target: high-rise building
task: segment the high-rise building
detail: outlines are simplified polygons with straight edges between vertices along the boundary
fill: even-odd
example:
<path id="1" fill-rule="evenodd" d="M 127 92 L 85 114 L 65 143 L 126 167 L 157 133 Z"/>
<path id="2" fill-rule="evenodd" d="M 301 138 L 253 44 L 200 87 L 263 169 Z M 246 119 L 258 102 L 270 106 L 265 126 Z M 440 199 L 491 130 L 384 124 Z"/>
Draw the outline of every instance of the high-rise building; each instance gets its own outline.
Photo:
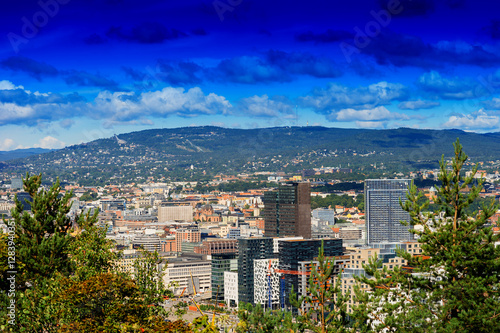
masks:
<path id="1" fill-rule="evenodd" d="M 341 256 L 343 253 L 343 245 L 341 239 L 317 239 L 311 240 L 287 240 L 279 241 L 279 269 L 284 271 L 285 288 L 282 292 L 282 296 L 284 296 L 286 305 L 289 305 L 289 296 L 292 286 L 296 292 L 299 286 L 299 275 L 297 273 L 299 270 L 299 262 L 304 261 L 311 261 L 318 256 L 322 241 L 323 241 L 324 255 L 326 257 L 330 257 Z"/>
<path id="2" fill-rule="evenodd" d="M 311 212 L 310 189 L 310 184 L 306 182 L 293 182 L 280 185 L 277 190 L 265 192 L 263 201 L 265 206 L 262 214 L 265 222 L 265 237 L 303 236 L 306 240 L 311 238 Z"/>
<path id="3" fill-rule="evenodd" d="M 211 284 L 212 292 L 212 299 L 218 302 L 224 300 L 224 272 L 236 271 L 238 267 L 238 263 L 237 254 L 235 252 L 231 253 L 212 254 L 211 258 L 212 266 Z"/>
<path id="4" fill-rule="evenodd" d="M 256 259 L 254 262 L 254 300 L 255 304 L 261 304 L 263 308 L 272 308 L 276 309 L 279 308 L 280 294 L 280 274 L 276 271 L 279 267 L 278 259 Z"/>
<path id="5" fill-rule="evenodd" d="M 11 189 L 23 189 L 23 179 L 21 178 L 12 178 L 11 181 Z"/>
<path id="6" fill-rule="evenodd" d="M 273 239 L 265 237 L 257 237 L 255 238 L 242 238 L 238 239 L 239 256 L 238 257 L 238 302 L 250 303 L 254 304 L 254 259 L 268 259 L 273 258 Z"/>
<path id="7" fill-rule="evenodd" d="M 366 243 L 369 244 L 383 242 L 395 242 L 408 241 L 413 239 L 413 235 L 409 232 L 410 226 L 401 225 L 401 221 L 409 222 L 410 218 L 409 213 L 403 210 L 400 204 L 400 200 L 404 202 L 408 191 L 408 186 L 413 182 L 409 179 L 381 179 L 377 180 L 365 180 L 365 210 L 366 226 L 367 230 L 366 235 Z"/>
<path id="8" fill-rule="evenodd" d="M 194 246 L 198 245 L 201 241 L 201 233 L 198 227 L 185 227 L 187 228 L 177 229 L 176 232 L 175 236 L 176 244 L 176 251 L 178 252 L 182 252 L 182 246 L 183 242 L 196 243 L 193 247 L 192 251 L 194 251 Z"/>
<path id="9" fill-rule="evenodd" d="M 335 210 L 333 209 L 322 208 L 318 208 L 314 210 L 313 209 L 312 214 L 313 218 L 315 218 L 321 221 L 326 221 L 330 225 L 334 225 L 335 223 Z"/>
<path id="10" fill-rule="evenodd" d="M 193 220 L 193 207 L 188 204 L 184 205 L 170 205 L 162 206 L 158 208 L 158 221 L 161 222 L 175 221 L 192 222 Z"/>
<path id="11" fill-rule="evenodd" d="M 33 203 L 33 199 L 28 192 L 18 192 L 16 195 L 17 199 L 21 202 L 24 211 L 31 211 L 31 204 Z"/>

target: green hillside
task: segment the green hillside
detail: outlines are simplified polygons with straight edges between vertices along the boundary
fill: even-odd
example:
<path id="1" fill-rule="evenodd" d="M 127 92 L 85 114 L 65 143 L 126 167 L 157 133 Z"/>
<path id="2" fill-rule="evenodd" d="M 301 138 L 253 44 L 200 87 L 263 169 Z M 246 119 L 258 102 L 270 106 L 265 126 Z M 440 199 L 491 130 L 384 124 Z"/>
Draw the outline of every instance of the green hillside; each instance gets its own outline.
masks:
<path id="1" fill-rule="evenodd" d="M 232 174 L 260 171 L 281 171 L 290 172 L 324 166 L 350 168 L 354 171 L 369 172 L 375 165 L 389 171 L 405 172 L 435 167 L 442 154 L 449 154 L 451 144 L 458 136 L 472 161 L 482 161 L 497 160 L 500 155 L 500 133 L 479 134 L 455 130 L 422 130 L 405 128 L 384 130 L 346 129 L 319 127 L 285 127 L 258 129 L 231 129 L 206 126 L 169 129 L 155 129 L 122 134 L 112 138 L 102 139 L 35 156 L 5 162 L 0 165 L 3 171 L 26 172 L 44 172 L 49 178 L 58 176 L 64 181 L 103 182 L 140 181 L 149 177 L 156 179 L 167 177 L 180 180 L 188 177 L 196 179 L 207 178 L 219 173 Z"/>

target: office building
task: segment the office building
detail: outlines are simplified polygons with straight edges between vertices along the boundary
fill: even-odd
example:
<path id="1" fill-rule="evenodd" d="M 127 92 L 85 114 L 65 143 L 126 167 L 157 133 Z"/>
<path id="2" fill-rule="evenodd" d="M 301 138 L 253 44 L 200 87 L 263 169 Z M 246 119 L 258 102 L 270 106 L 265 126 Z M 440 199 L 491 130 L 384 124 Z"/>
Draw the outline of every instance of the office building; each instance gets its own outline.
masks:
<path id="1" fill-rule="evenodd" d="M 101 211 L 113 210 L 116 211 L 124 211 L 126 208 L 126 201 L 122 199 L 104 199 L 100 201 L 101 208 L 100 206 Z"/>
<path id="2" fill-rule="evenodd" d="M 262 213 L 265 223 L 265 237 L 301 236 L 307 239 L 311 238 L 311 217 L 310 184 L 306 182 L 293 182 L 278 186 L 277 190 L 264 192 L 264 209 Z"/>
<path id="3" fill-rule="evenodd" d="M 254 262 L 254 304 L 261 304 L 263 308 L 270 308 L 275 309 L 279 308 L 280 294 L 280 275 L 277 271 L 279 267 L 279 259 L 256 259 Z"/>
<path id="4" fill-rule="evenodd" d="M 170 205 L 168 206 L 162 206 L 158 208 L 158 221 L 161 222 L 177 221 L 188 222 L 193 222 L 193 207 L 190 205 Z"/>
<path id="5" fill-rule="evenodd" d="M 31 211 L 31 204 L 33 203 L 33 199 L 32 198 L 28 192 L 20 192 L 16 194 L 17 200 L 19 200 L 23 207 L 23 210 L 26 211 Z"/>
<path id="6" fill-rule="evenodd" d="M 224 272 L 224 300 L 226 304 L 230 307 L 238 307 L 238 272 Z"/>
<path id="7" fill-rule="evenodd" d="M 12 178 L 11 181 L 11 189 L 15 190 L 16 189 L 23 189 L 23 179 L 21 178 Z"/>
<path id="8" fill-rule="evenodd" d="M 242 238 L 238 239 L 239 256 L 238 259 L 238 302 L 250 303 L 254 304 L 254 259 L 269 259 L 273 258 L 273 238 L 261 237 L 259 238 Z"/>
<path id="9" fill-rule="evenodd" d="M 212 300 L 223 301 L 225 292 L 224 289 L 224 272 L 236 271 L 238 268 L 238 257 L 236 253 L 222 253 L 220 254 L 212 254 L 211 258 L 212 266 L 212 275 L 211 279 L 212 293 Z"/>
<path id="10" fill-rule="evenodd" d="M 394 242 L 409 241 L 413 239 L 413 235 L 409 231 L 410 226 L 401 225 L 401 221 L 409 222 L 410 218 L 409 213 L 403 210 L 400 204 L 400 200 L 404 202 L 408 191 L 408 187 L 412 181 L 408 179 L 386 179 L 382 180 L 365 180 L 365 198 L 366 237 L 366 243 L 369 244 L 383 242 Z"/>
<path id="11" fill-rule="evenodd" d="M 202 244 L 194 248 L 194 252 L 196 253 L 209 255 L 229 253 L 229 254 L 233 254 L 238 252 L 238 241 L 235 239 L 225 239 L 215 238 L 213 239 L 207 239 L 202 242 Z"/>
<path id="12" fill-rule="evenodd" d="M 210 291 L 211 285 L 211 261 L 207 260 L 203 260 L 196 258 L 169 258 L 164 270 L 163 281 L 165 286 L 171 286 L 174 295 L 178 296 L 184 292 L 184 295 L 193 295 L 196 290 L 196 294 L 203 293 Z"/>
<path id="13" fill-rule="evenodd" d="M 328 223 L 328 225 L 334 225 L 335 223 L 335 210 L 333 209 L 321 208 L 317 208 L 312 211 L 312 214 L 313 218 L 317 219 L 320 221 L 324 221 Z"/>
<path id="14" fill-rule="evenodd" d="M 323 240 L 324 254 L 325 257 L 330 257 L 341 256 L 343 253 L 343 245 L 341 239 L 316 239 L 312 240 L 291 240 L 279 241 L 279 269 L 284 271 L 284 278 L 285 282 L 284 289 L 284 299 L 287 306 L 289 305 L 289 294 L 293 285 L 295 291 L 297 291 L 299 286 L 299 274 L 296 273 L 299 271 L 299 262 L 304 261 L 311 261 L 318 256 L 321 245 Z"/>
<path id="15" fill-rule="evenodd" d="M 195 227 L 188 227 L 176 230 L 175 238 L 176 242 L 176 251 L 178 252 L 182 252 L 183 243 L 196 243 L 190 251 L 194 251 L 194 246 L 200 245 L 198 244 L 201 243 L 201 233 L 198 227 L 194 226 Z"/>

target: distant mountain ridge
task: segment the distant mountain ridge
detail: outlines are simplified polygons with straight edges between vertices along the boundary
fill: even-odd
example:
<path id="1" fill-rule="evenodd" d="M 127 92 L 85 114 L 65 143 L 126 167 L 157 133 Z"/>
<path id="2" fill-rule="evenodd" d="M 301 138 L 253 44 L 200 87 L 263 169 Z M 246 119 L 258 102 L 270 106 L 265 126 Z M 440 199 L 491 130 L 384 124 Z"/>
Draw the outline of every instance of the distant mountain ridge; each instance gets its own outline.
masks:
<path id="1" fill-rule="evenodd" d="M 0 161 L 6 161 L 10 160 L 23 158 L 31 156 L 45 153 L 53 151 L 53 149 L 35 148 L 27 148 L 25 149 L 19 149 L 8 151 L 0 151 Z"/>
<path id="2" fill-rule="evenodd" d="M 500 156 L 500 133 L 472 133 L 459 130 L 425 130 L 405 128 L 381 130 L 328 128 L 324 127 L 281 127 L 257 129 L 231 129 L 209 126 L 166 129 L 154 129 L 128 133 L 77 145 L 39 155 L 4 162 L 0 168 L 15 171 L 41 172 L 69 180 L 128 181 L 132 180 L 143 181 L 150 177 L 157 179 L 164 177 L 183 180 L 187 177 L 207 177 L 220 174 L 252 173 L 258 171 L 282 171 L 289 172 L 323 166 L 346 167 L 361 171 L 381 168 L 404 172 L 415 169 L 436 167 L 441 155 L 450 156 L 453 150 L 452 143 L 459 137 L 467 154 L 476 161 L 498 160 Z"/>

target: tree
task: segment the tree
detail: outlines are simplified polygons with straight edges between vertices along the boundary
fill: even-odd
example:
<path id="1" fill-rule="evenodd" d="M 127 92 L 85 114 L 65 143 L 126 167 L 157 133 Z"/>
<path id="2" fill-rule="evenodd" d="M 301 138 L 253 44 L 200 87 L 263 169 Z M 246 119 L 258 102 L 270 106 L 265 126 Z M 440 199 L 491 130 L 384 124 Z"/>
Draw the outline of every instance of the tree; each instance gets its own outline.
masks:
<path id="1" fill-rule="evenodd" d="M 441 158 L 439 176 L 442 186 L 438 187 L 435 202 L 440 209 L 436 211 L 428 211 L 429 201 L 421 202 L 423 195 L 414 185 L 410 187 L 406 202 L 402 206 L 411 216 L 412 233 L 417 234 L 422 250 L 422 255 L 414 256 L 401 250 L 399 254 L 406 260 L 411 272 L 402 268 L 378 270 L 380 260 L 372 260 L 364 270 L 374 278 L 361 277 L 360 281 L 371 286 L 371 293 L 363 296 L 365 303 L 360 310 L 371 327 L 378 331 L 433 332 L 500 332 L 500 299 L 499 295 L 500 259 L 500 248 L 495 247 L 495 243 L 500 239 L 500 235 L 494 235 L 488 220 L 495 212 L 497 208 L 492 202 L 471 214 L 466 209 L 477 199 L 482 188 L 482 183 L 473 186 L 477 165 L 473 168 L 471 174 L 465 178 L 462 174 L 467 158 L 458 139 L 454 145 L 454 157 L 449 165 Z"/>
<path id="2" fill-rule="evenodd" d="M 304 332 L 304 324 L 293 322 L 292 313 L 287 311 L 274 310 L 268 309 L 263 309 L 260 304 L 253 306 L 250 304 L 245 304 L 241 303 L 238 312 L 239 322 L 236 328 L 236 332 L 241 333 L 260 333 L 273 332 L 277 333 L 282 332 Z"/>
<path id="3" fill-rule="evenodd" d="M 95 275 L 82 282 L 69 279 L 63 280 L 61 293 L 57 300 L 66 305 L 61 315 L 61 325 L 60 332 L 138 332 L 142 331 L 153 332 L 189 332 L 187 325 L 181 325 L 167 322 L 160 316 L 151 314 L 150 307 L 143 294 L 133 280 L 123 276 L 109 273 Z"/>
<path id="4" fill-rule="evenodd" d="M 31 176 L 28 174 L 23 181 L 25 190 L 33 200 L 31 204 L 31 214 L 23 209 L 22 203 L 16 198 L 16 205 L 12 212 L 12 218 L 15 223 L 16 245 L 16 261 L 19 273 L 16 280 L 22 290 L 26 287 L 25 282 L 33 284 L 37 280 L 54 277 L 57 272 L 68 275 L 72 272 L 72 265 L 69 257 L 68 248 L 72 238 L 69 232 L 72 226 L 72 222 L 68 215 L 71 206 L 70 201 L 71 193 L 67 192 L 64 196 L 60 196 L 60 185 L 58 179 L 48 191 L 41 187 L 42 175 Z"/>
<path id="5" fill-rule="evenodd" d="M 296 293 L 292 290 L 290 296 L 290 304 L 299 310 L 299 315 L 296 321 L 304 323 L 306 328 L 315 332 L 323 333 L 330 332 L 348 332 L 352 330 L 348 328 L 349 321 L 347 313 L 347 303 L 350 298 L 350 293 L 343 294 L 341 288 L 341 275 L 335 277 L 333 273 L 335 266 L 334 259 L 325 258 L 324 253 L 323 241 L 317 259 L 317 264 L 311 262 L 312 270 L 308 281 L 307 292 L 307 296 L 298 297 Z"/>
<path id="6" fill-rule="evenodd" d="M 144 296 L 145 302 L 154 305 L 151 309 L 155 314 L 167 315 L 163 307 L 159 306 L 163 301 L 163 296 L 166 295 L 173 296 L 171 291 L 166 289 L 163 282 L 163 270 L 167 266 L 161 266 L 162 258 L 161 260 L 157 252 L 151 252 L 141 249 L 139 250 L 140 256 L 134 263 L 134 280 L 140 291 Z"/>
<path id="7" fill-rule="evenodd" d="M 82 281 L 86 280 L 93 276 L 107 272 L 114 269 L 114 262 L 120 258 L 121 253 L 114 250 L 114 243 L 110 240 L 106 239 L 106 229 L 95 225 L 97 222 L 98 211 L 96 210 L 92 216 L 89 211 L 78 219 L 78 224 L 81 231 L 72 241 L 69 246 L 70 255 L 75 268 L 73 278 Z"/>

